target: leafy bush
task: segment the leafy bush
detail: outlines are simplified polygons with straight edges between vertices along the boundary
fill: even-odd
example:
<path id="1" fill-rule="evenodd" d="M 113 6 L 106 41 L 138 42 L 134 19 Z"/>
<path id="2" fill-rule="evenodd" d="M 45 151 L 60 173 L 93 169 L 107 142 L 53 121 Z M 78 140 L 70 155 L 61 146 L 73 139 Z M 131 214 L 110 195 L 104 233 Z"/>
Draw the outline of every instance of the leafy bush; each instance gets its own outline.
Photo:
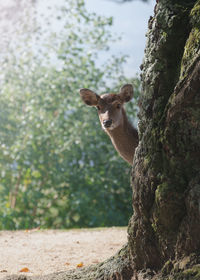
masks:
<path id="1" fill-rule="evenodd" d="M 129 183 L 129 174 L 130 168 L 117 154 L 111 144 L 109 139 L 101 130 L 95 109 L 88 108 L 82 104 L 78 92 L 79 87 L 87 87 L 102 92 L 114 90 L 127 81 L 123 75 L 122 67 L 126 57 L 114 57 L 98 66 L 97 59 L 100 53 L 109 49 L 109 43 L 112 39 L 109 29 L 113 19 L 98 16 L 87 12 L 83 1 L 79 0 L 67 1 L 64 7 L 59 7 L 57 11 L 52 10 L 52 14 L 47 16 L 52 20 L 41 23 L 41 19 L 36 12 L 35 17 L 29 14 L 18 30 L 17 35 L 8 46 L 8 52 L 1 55 L 2 72 L 1 77 L 0 108 L 0 178 L 0 229 L 18 229 L 35 227 L 52 228 L 87 227 L 121 225 L 126 225 L 131 211 L 131 191 Z M 136 97 L 139 91 L 139 80 L 133 79 L 136 89 Z M 135 103 L 131 103 L 128 110 L 135 111 Z M 56 34 L 53 26 L 60 24 Z"/>

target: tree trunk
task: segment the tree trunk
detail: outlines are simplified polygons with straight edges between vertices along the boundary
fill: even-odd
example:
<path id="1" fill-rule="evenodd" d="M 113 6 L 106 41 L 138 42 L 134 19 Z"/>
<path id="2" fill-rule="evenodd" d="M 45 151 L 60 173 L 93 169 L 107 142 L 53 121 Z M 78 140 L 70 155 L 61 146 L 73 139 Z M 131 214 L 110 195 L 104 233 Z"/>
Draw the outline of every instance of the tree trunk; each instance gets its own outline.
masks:
<path id="1" fill-rule="evenodd" d="M 184 276 L 184 270 L 192 265 L 200 263 L 198 256 L 200 252 L 200 51 L 200 1 L 164 1 L 159 1 L 155 9 L 155 17 L 150 19 L 149 26 L 148 38 L 142 76 L 143 86 L 143 93 L 140 99 L 140 121 L 139 125 L 140 143 L 135 158 L 135 163 L 132 174 L 133 190 L 133 203 L 134 213 L 129 226 L 129 243 L 132 261 L 136 270 L 149 268 L 159 272 L 160 268 L 165 273 L 180 272 Z M 196 270 L 200 272 L 200 267 L 195 267 Z M 193 279 L 191 278 L 179 278 L 183 279 Z"/>
<path id="2" fill-rule="evenodd" d="M 142 74 L 143 92 L 140 98 L 139 129 L 140 142 L 135 154 L 132 176 L 134 214 L 130 221 L 128 229 L 128 244 L 115 256 L 101 264 L 77 271 L 64 272 L 39 279 L 92 279 L 112 280 L 173 279 L 185 280 L 190 279 L 200 279 L 200 1 L 168 0 L 159 0 L 155 8 L 155 15 L 149 21 L 149 29 Z M 23 279 L 17 276 L 9 279 Z"/>

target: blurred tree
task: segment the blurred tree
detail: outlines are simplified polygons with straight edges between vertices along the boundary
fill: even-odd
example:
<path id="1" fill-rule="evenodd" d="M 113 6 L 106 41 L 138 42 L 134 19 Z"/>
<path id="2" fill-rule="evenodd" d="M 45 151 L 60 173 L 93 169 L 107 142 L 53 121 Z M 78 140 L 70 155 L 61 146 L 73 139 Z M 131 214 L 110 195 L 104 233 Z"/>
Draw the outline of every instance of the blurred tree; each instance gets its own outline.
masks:
<path id="1" fill-rule="evenodd" d="M 131 2 L 135 0 L 108 0 L 111 1 L 121 4 L 128 2 Z M 148 0 L 140 0 L 143 2 L 148 2 Z"/>
<path id="2" fill-rule="evenodd" d="M 78 88 L 89 87 L 100 92 L 117 90 L 121 84 L 127 82 L 123 74 L 122 66 L 125 61 L 125 57 L 113 57 L 107 61 L 103 61 L 101 66 L 97 66 L 96 61 L 99 54 L 109 49 L 109 42 L 114 40 L 109 30 L 112 23 L 112 18 L 100 17 L 93 13 L 88 13 L 82 0 L 65 1 L 65 5 L 56 9 L 49 5 L 47 16 L 40 14 L 37 4 L 34 17 L 32 10 L 25 9 L 23 18 L 16 27 L 12 38 L 7 45 L 7 52 L 0 53 L 1 64 L 0 121 L 0 178 L 0 229 L 16 229 L 40 226 L 44 228 L 51 227 L 58 228 L 99 226 L 126 225 L 131 211 L 131 191 L 129 185 L 129 166 L 119 158 L 106 135 L 101 131 L 96 112 L 85 107 L 80 100 Z M 139 92 L 139 81 L 134 79 L 136 99 Z M 129 111 L 135 111 L 136 107 L 133 102 L 129 107 Z"/>

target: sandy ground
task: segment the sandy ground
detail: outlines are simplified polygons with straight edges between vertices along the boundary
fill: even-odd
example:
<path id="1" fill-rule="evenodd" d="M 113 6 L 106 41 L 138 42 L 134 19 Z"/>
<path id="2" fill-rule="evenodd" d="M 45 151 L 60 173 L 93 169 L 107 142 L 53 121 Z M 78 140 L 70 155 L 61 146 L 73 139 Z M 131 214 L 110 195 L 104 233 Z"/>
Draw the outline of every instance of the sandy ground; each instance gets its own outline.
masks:
<path id="1" fill-rule="evenodd" d="M 92 264 L 98 263 L 115 254 L 127 241 L 127 228 L 106 228 L 104 229 L 96 229 L 70 230 L 66 231 L 56 230 L 49 230 L 13 231 L 0 231 L 0 279 L 4 278 L 7 275 L 16 274 L 37 275 L 43 275 L 55 272 L 68 270 L 69 269 L 80 269 L 76 266 L 86 266 Z M 24 269 L 29 271 L 27 272 L 19 272 Z"/>

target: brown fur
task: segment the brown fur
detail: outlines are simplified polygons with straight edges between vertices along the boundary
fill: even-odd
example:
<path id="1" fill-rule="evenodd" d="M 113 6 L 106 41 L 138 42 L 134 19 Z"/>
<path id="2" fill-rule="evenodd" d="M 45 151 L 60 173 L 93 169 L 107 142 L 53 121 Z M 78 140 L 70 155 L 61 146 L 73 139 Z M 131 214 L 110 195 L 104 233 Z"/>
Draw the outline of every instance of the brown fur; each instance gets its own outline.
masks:
<path id="1" fill-rule="evenodd" d="M 120 98 L 117 94 L 111 93 L 109 94 L 104 94 L 100 96 L 106 103 L 111 103 L 117 100 L 121 101 L 120 100 Z"/>
<path id="2" fill-rule="evenodd" d="M 137 131 L 131 124 L 128 120 L 126 113 L 123 107 L 123 103 L 130 101 L 133 96 L 133 89 L 132 85 L 128 84 L 122 87 L 119 94 L 113 94 L 115 93 L 108 94 L 104 94 L 100 96 L 88 89 L 81 89 L 80 94 L 82 99 L 87 105 L 92 106 L 96 106 L 98 109 L 98 113 L 101 124 L 106 133 L 108 134 L 116 150 L 118 151 L 122 158 L 132 165 L 134 156 L 135 150 L 138 144 L 138 135 Z"/>
<path id="3" fill-rule="evenodd" d="M 124 108 L 123 110 L 123 122 L 124 123 L 112 130 L 107 130 L 106 132 L 109 136 L 115 148 L 119 153 L 123 159 L 132 165 L 133 163 L 133 159 L 135 151 L 135 150 L 138 145 L 139 140 L 138 139 L 138 133 L 137 131 L 128 120 Z"/>

